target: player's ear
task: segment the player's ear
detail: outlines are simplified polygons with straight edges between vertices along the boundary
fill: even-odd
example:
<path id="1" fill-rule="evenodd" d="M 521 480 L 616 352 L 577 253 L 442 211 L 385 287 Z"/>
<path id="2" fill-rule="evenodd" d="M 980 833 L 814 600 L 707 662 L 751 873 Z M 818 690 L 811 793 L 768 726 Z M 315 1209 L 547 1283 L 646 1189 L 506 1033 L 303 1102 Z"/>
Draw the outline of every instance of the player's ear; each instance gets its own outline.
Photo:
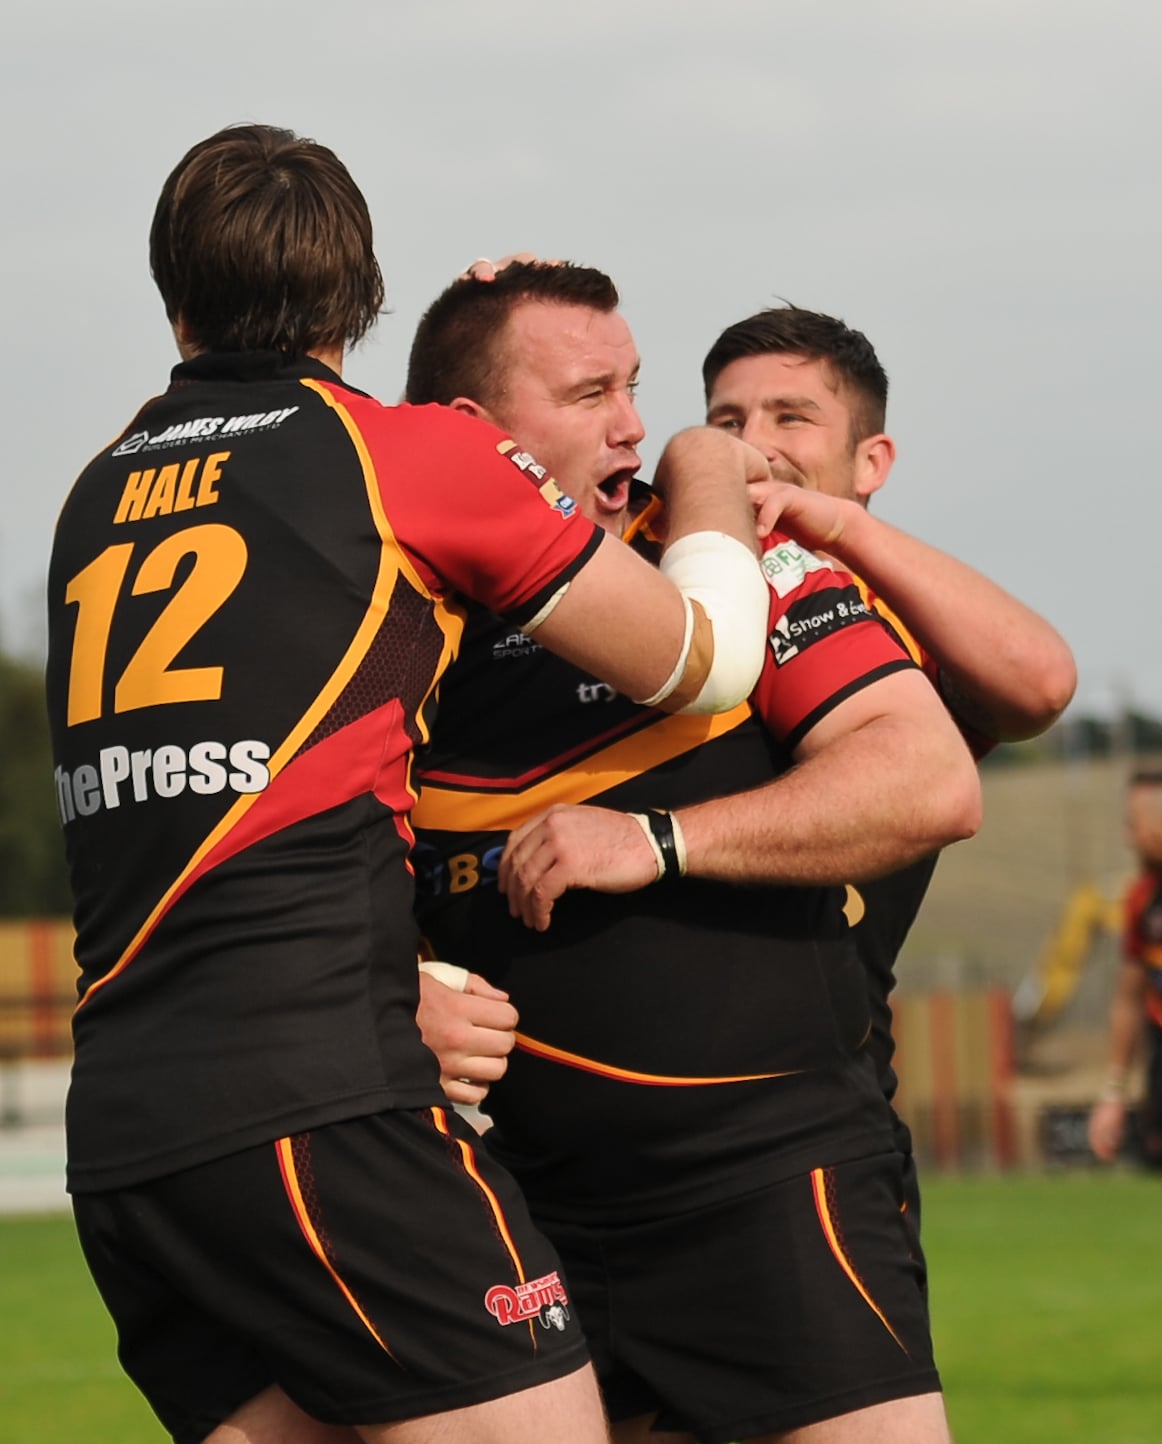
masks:
<path id="1" fill-rule="evenodd" d="M 891 437 L 882 432 L 860 440 L 856 448 L 854 474 L 855 496 L 865 505 L 870 497 L 882 486 L 888 475 L 896 457 L 896 447 Z"/>
<path id="2" fill-rule="evenodd" d="M 488 422 L 493 425 L 499 424 L 487 408 L 474 400 L 463 396 L 458 396 L 450 404 L 450 409 L 456 410 L 462 413 Z"/>

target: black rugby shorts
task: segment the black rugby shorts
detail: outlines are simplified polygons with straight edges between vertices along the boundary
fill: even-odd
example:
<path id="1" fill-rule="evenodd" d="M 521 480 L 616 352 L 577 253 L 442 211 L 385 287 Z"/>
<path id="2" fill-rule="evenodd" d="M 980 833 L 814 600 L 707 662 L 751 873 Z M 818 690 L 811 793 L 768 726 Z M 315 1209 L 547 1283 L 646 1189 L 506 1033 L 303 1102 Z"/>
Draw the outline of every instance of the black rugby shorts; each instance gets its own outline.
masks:
<path id="1" fill-rule="evenodd" d="M 658 1428 L 692 1433 L 703 1444 L 715 1444 L 809 1425 L 865 1407 L 940 1390 L 932 1353 L 922 1265 L 904 1212 L 900 1155 L 893 1152 L 802 1175 L 706 1208 L 647 1223 L 589 1226 L 545 1222 L 566 1270 L 612 1420 L 658 1412 Z"/>
<path id="2" fill-rule="evenodd" d="M 253 1395 L 276 1383 L 307 1413 L 327 1423 L 370 1424 L 423 1416 L 499 1398 L 572 1373 L 589 1358 L 554 1250 L 532 1224 L 514 1181 L 477 1146 L 477 1135 L 450 1110 L 430 1109 L 358 1118 L 257 1147 L 137 1187 L 73 1197 L 84 1255 L 118 1330 L 120 1360 L 178 1444 L 196 1444 Z"/>

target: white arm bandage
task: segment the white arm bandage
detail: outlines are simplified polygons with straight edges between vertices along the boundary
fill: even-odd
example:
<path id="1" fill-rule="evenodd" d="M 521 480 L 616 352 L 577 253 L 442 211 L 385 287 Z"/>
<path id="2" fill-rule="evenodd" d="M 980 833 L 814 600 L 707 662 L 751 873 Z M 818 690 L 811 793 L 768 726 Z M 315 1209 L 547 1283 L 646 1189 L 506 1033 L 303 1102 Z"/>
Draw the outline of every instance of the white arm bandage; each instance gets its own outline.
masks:
<path id="1" fill-rule="evenodd" d="M 679 709 L 683 712 L 701 714 L 725 711 L 746 699 L 757 681 L 763 663 L 768 632 L 770 590 L 752 550 L 737 540 L 720 532 L 694 532 L 680 539 L 665 551 L 659 569 L 678 587 L 686 603 L 686 629 L 683 647 L 675 668 L 661 689 L 650 698 L 639 699 L 644 705 L 658 706 L 680 688 L 687 673 L 695 664 L 697 613 L 701 611 L 710 628 L 709 655 L 701 656 L 701 667 L 708 667 L 695 696 Z"/>
<path id="2" fill-rule="evenodd" d="M 465 990 L 469 976 L 468 969 L 442 961 L 425 960 L 418 963 L 419 970 L 433 977 L 438 981 L 453 990 L 461 992 Z"/>

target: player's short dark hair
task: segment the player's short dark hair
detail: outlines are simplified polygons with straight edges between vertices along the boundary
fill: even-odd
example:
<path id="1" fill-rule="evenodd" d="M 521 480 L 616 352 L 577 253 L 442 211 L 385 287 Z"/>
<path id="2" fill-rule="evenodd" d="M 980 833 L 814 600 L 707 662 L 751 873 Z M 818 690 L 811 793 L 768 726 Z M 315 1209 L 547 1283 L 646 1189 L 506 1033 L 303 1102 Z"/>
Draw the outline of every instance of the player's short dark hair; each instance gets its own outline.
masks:
<path id="1" fill-rule="evenodd" d="M 703 362 L 703 378 L 707 400 L 722 369 L 738 359 L 768 354 L 790 354 L 827 362 L 839 386 L 847 390 L 853 399 L 851 407 L 852 444 L 884 430 L 889 381 L 871 343 L 861 332 L 851 329 L 840 319 L 789 304 L 766 309 L 727 328 L 714 343 Z"/>
<path id="2" fill-rule="evenodd" d="M 1162 768 L 1155 766 L 1150 767 L 1140 767 L 1134 770 L 1130 777 L 1129 782 L 1129 787 L 1162 787 Z"/>
<path id="3" fill-rule="evenodd" d="M 181 318 L 199 349 L 235 351 L 274 350 L 295 354 L 355 344 L 374 324 L 385 301 L 382 276 L 373 252 L 371 220 L 365 199 L 345 167 L 330 149 L 283 129 L 254 124 L 224 128 L 190 149 L 166 180 L 155 211 L 150 236 L 150 265 L 171 322 Z"/>
<path id="4" fill-rule="evenodd" d="M 419 323 L 409 357 L 405 399 L 412 404 L 438 403 L 446 405 L 463 396 L 486 406 L 494 405 L 503 392 L 506 375 L 505 331 L 511 312 L 525 301 L 580 306 L 607 313 L 618 308 L 619 295 L 611 278 L 600 270 L 571 263 L 512 263 L 499 272 L 491 283 L 458 278 L 433 302 Z"/>

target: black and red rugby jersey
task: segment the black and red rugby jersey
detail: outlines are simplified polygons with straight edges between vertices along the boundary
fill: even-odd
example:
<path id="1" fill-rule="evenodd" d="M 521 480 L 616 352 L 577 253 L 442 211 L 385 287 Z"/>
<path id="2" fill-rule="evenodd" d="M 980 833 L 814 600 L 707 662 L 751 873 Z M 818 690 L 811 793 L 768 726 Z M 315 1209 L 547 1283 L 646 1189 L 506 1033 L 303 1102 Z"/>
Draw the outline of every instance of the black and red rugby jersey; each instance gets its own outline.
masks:
<path id="1" fill-rule="evenodd" d="M 539 1217 L 634 1218 L 658 1206 L 698 1205 L 744 1188 L 891 1146 L 890 1118 L 864 1045 L 869 1023 L 865 981 L 844 917 L 842 888 L 739 887 L 687 878 L 620 897 L 577 890 L 558 900 L 548 932 L 534 933 L 512 918 L 495 886 L 497 864 L 509 829 L 555 802 L 593 802 L 633 812 L 649 805 L 674 808 L 767 783 L 790 765 L 792 746 L 832 707 L 864 685 L 913 664 L 869 608 L 852 579 L 776 535 L 763 556 L 771 597 L 769 656 L 754 701 L 718 718 L 671 716 L 637 706 L 479 610 L 470 616 L 460 657 L 445 676 L 431 744 L 416 760 L 422 794 L 415 810 L 417 886 L 421 923 L 434 955 L 472 967 L 509 990 L 520 1013 L 519 1039 L 506 1076 L 489 1094 L 490 1145 L 518 1177 Z"/>
<path id="2" fill-rule="evenodd" d="M 1162 1029 L 1162 871 L 1147 867 L 1133 882 L 1126 896 L 1123 953 L 1128 960 L 1138 963 L 1145 971 L 1147 980 L 1146 1011 L 1151 1023 Z"/>
<path id="3" fill-rule="evenodd" d="M 205 356 L 175 368 L 171 386 L 83 471 L 60 515 L 50 569 L 47 691 L 54 739 L 56 788 L 75 894 L 80 998 L 68 1116 L 70 1185 L 75 1191 L 121 1186 L 311 1126 L 377 1110 L 440 1102 L 437 1071 L 415 1028 L 417 943 L 409 866 L 412 749 L 427 737 L 435 685 L 454 655 L 464 621 L 460 592 L 499 610 L 515 627 L 585 563 L 601 537 L 534 462 L 499 431 L 441 408 L 386 407 L 348 386 L 320 363 L 268 354 Z"/>
<path id="4" fill-rule="evenodd" d="M 896 984 L 895 965 L 900 951 L 915 920 L 931 882 L 940 854 L 936 852 L 888 875 L 849 888 L 847 914 L 868 979 L 872 1027 L 869 1045 L 886 1099 L 893 1100 L 899 1084 L 892 1064 L 895 1048 L 892 1026 L 893 1018 L 889 998 Z M 910 633 L 899 617 L 861 579 L 855 578 L 861 594 L 932 683 L 958 725 L 973 756 L 979 761 L 996 744 L 960 719 L 948 701 L 939 666 Z"/>

